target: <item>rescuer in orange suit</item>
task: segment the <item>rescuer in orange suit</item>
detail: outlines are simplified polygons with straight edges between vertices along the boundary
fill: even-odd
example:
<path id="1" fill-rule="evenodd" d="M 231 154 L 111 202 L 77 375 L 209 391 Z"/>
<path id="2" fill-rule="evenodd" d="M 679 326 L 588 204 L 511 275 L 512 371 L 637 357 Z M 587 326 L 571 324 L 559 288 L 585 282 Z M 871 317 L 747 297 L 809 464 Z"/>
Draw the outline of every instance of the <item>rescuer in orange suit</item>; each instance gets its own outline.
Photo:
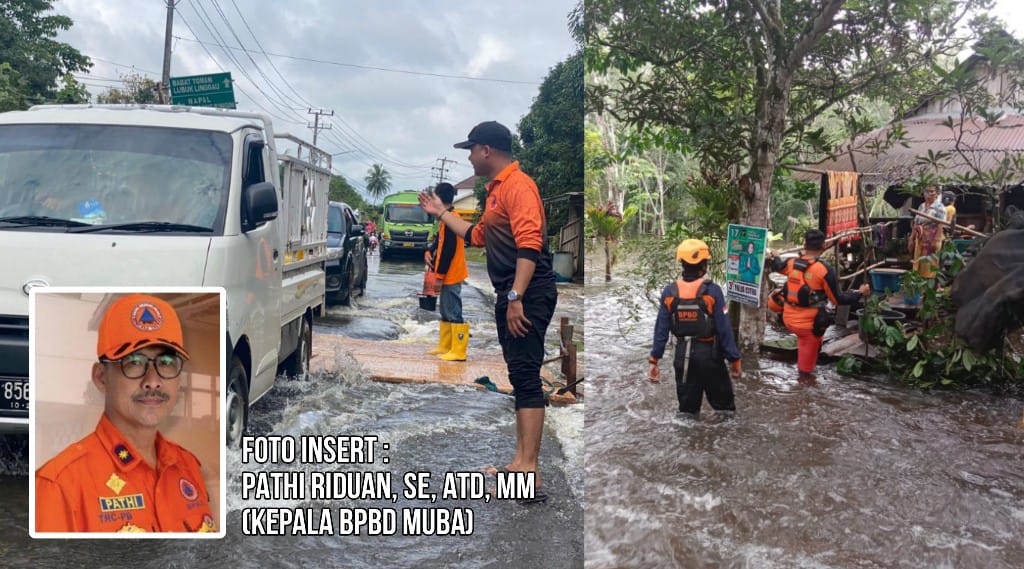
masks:
<path id="1" fill-rule="evenodd" d="M 36 532 L 217 532 L 198 459 L 190 452 L 163 437 L 158 430 L 175 405 L 180 387 L 180 373 L 189 356 L 185 349 L 180 321 L 173 307 L 161 298 L 133 293 L 112 302 L 100 325 L 97 346 L 98 362 L 92 365 L 91 381 L 105 397 L 104 412 L 94 432 L 65 449 L 35 472 Z"/>
<path id="2" fill-rule="evenodd" d="M 772 270 L 788 276 L 783 298 L 783 321 L 786 327 L 797 336 L 797 341 L 799 381 L 810 382 L 814 380 L 814 371 L 824 334 L 831 322 L 826 310 L 826 304 L 831 301 L 834 305 L 853 304 L 871 292 L 868 284 L 862 284 L 857 291 L 844 292 L 840 291 L 835 270 L 819 258 L 823 251 L 826 237 L 822 231 L 813 229 L 806 232 L 802 254 L 799 258 L 781 259 L 771 252 L 770 257 Z"/>

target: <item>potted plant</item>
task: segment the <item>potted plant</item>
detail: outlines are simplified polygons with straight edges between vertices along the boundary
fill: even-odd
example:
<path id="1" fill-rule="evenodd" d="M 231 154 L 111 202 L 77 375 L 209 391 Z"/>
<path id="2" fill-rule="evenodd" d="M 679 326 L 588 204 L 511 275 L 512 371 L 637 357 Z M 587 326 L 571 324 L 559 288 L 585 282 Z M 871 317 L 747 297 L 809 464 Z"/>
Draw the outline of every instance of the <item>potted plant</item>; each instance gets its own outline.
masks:
<path id="1" fill-rule="evenodd" d="M 931 284 L 931 280 L 924 277 L 916 270 L 912 270 L 904 273 L 901 279 L 901 287 L 904 303 L 909 306 L 916 306 L 920 304 L 922 294 Z"/>

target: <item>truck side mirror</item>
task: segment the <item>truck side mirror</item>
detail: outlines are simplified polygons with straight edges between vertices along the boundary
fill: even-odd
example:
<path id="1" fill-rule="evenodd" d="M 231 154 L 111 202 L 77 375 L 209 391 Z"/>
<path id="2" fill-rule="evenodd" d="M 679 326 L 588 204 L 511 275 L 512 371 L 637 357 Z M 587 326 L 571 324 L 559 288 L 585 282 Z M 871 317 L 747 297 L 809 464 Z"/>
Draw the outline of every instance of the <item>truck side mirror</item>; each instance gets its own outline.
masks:
<path id="1" fill-rule="evenodd" d="M 276 218 L 278 214 L 277 190 L 271 182 L 260 182 L 248 186 L 243 192 L 243 224 L 242 231 L 247 232 L 257 228 Z"/>
<path id="2" fill-rule="evenodd" d="M 355 236 L 360 236 L 365 234 L 365 230 L 364 225 L 360 224 L 354 224 L 351 228 L 350 235 Z"/>

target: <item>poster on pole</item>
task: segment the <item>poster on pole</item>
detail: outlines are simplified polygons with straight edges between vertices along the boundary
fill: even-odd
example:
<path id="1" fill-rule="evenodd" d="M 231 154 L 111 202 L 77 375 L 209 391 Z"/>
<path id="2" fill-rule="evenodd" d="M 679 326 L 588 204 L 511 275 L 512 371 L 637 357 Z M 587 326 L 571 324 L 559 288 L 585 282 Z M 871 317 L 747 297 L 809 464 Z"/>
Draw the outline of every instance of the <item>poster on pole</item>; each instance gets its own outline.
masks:
<path id="1" fill-rule="evenodd" d="M 762 273 L 764 266 L 768 229 L 738 225 L 729 225 L 726 247 L 727 256 L 726 271 L 726 293 L 727 299 L 756 307 L 760 305 Z"/>

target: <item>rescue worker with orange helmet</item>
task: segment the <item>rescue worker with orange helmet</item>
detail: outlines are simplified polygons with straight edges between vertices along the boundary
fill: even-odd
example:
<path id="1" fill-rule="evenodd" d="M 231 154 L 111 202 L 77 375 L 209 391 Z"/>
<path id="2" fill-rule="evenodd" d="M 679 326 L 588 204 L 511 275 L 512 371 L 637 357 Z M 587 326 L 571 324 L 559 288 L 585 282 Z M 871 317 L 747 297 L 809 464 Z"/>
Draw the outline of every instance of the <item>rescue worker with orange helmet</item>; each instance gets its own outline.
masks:
<path id="1" fill-rule="evenodd" d="M 818 258 L 823 251 L 826 237 L 822 231 L 814 229 L 806 231 L 802 255 L 797 258 L 782 259 L 771 253 L 772 270 L 788 276 L 783 298 L 783 324 L 797 336 L 799 380 L 814 380 L 813 373 L 825 332 L 831 322 L 826 310 L 826 305 L 829 301 L 835 305 L 854 304 L 870 293 L 870 287 L 866 284 L 861 285 L 858 290 L 846 292 L 840 291 L 835 270 L 828 264 Z"/>
<path id="2" fill-rule="evenodd" d="M 686 239 L 677 247 L 676 258 L 681 264 L 682 278 L 666 286 L 662 292 L 649 359 L 649 380 L 658 384 L 660 375 L 658 364 L 663 355 L 670 332 L 678 339 L 673 363 L 680 412 L 698 417 L 705 394 L 711 407 L 717 411 L 735 411 L 734 391 L 731 379 L 741 378 L 740 356 L 726 311 L 726 303 L 722 289 L 705 276 L 711 256 L 707 243 L 697 239 Z M 726 365 L 725 360 L 730 361 L 730 369 Z"/>

